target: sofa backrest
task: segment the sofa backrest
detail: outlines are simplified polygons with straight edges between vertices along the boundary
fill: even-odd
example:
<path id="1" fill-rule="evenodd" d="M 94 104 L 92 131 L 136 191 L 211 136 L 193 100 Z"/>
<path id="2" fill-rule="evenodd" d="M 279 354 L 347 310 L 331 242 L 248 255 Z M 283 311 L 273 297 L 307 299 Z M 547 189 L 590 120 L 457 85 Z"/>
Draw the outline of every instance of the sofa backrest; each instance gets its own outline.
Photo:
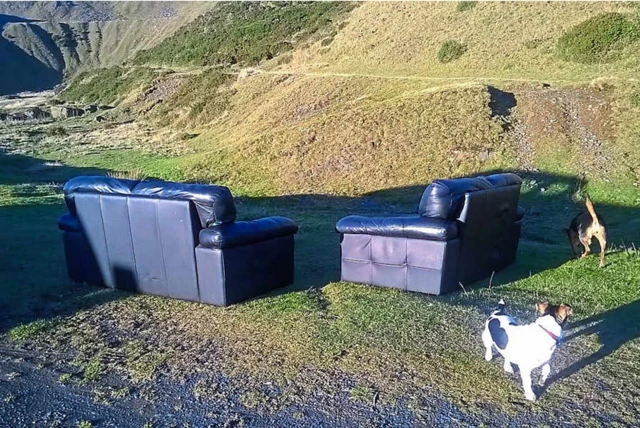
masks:
<path id="1" fill-rule="evenodd" d="M 104 176 L 79 176 L 70 180 L 65 184 L 63 189 L 65 201 L 70 213 L 76 215 L 75 195 L 81 193 L 89 193 L 105 195 L 127 195 L 168 200 L 176 200 L 193 201 L 202 227 L 231 223 L 235 221 L 236 215 L 236 210 L 232 195 L 229 189 L 223 186 L 178 183 L 161 181 L 139 181 L 120 179 Z"/>
<path id="2" fill-rule="evenodd" d="M 199 301 L 199 293 L 195 254 L 200 230 L 208 225 L 230 223 L 235 220 L 235 208 L 230 191 L 226 187 L 216 186 L 194 185 L 155 181 L 151 182 L 113 179 L 109 177 L 78 177 L 66 183 L 64 187 L 65 201 L 70 212 L 77 218 L 87 242 L 91 257 L 98 265 L 100 285 L 116 288 L 168 296 L 186 300 Z"/>
<path id="3" fill-rule="evenodd" d="M 510 177 L 505 177 L 502 174 L 485 178 L 495 185 L 490 188 L 478 191 L 466 193 L 462 209 L 457 219 L 458 221 L 460 241 L 459 264 L 463 270 L 459 276 L 460 280 L 464 283 L 465 277 L 474 278 L 485 276 L 491 273 L 492 266 L 500 265 L 499 261 L 506 256 L 502 253 L 504 246 L 500 244 L 510 233 L 511 228 L 516 220 L 520 191 L 521 181 L 518 176 Z"/>
<path id="4" fill-rule="evenodd" d="M 420 201 L 418 211 L 419 215 L 427 217 L 447 219 L 456 219 L 464 206 L 465 194 L 485 189 L 489 189 L 493 186 L 488 180 L 483 177 L 477 177 L 475 178 L 441 179 L 434 180 L 425 190 Z"/>
<path id="5" fill-rule="evenodd" d="M 115 194 L 79 193 L 75 197 L 76 212 L 93 259 L 97 262 L 102 285 L 109 287 L 154 294 L 165 295 L 182 299 L 197 301 L 199 297 L 195 257 L 195 248 L 198 243 L 198 234 L 201 229 L 199 218 L 191 201 L 136 197 Z"/>
<path id="6" fill-rule="evenodd" d="M 454 220 L 458 218 L 465 206 L 465 199 L 467 194 L 496 187 L 515 186 L 519 189 L 521 184 L 520 177 L 512 173 L 500 173 L 485 177 L 481 176 L 472 178 L 442 179 L 435 179 L 425 190 L 421 198 L 418 208 L 418 214 L 425 217 L 440 218 Z"/>

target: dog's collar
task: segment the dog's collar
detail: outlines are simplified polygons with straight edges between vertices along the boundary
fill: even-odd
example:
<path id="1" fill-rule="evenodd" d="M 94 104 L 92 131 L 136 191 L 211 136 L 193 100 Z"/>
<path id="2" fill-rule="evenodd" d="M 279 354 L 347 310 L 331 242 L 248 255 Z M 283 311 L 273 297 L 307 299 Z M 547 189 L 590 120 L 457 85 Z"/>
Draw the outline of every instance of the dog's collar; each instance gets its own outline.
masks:
<path id="1" fill-rule="evenodd" d="M 556 343 L 560 342 L 561 338 L 550 331 L 548 330 L 540 324 L 537 325 L 552 338 Z"/>

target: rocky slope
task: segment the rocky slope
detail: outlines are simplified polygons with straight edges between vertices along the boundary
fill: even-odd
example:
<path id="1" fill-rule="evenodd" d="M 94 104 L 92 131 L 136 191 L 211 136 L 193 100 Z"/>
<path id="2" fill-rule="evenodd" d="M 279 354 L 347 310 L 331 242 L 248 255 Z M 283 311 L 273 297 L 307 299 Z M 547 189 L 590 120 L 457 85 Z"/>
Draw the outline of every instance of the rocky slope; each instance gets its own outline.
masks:
<path id="1" fill-rule="evenodd" d="M 152 47 L 203 12 L 214 6 L 210 3 L 174 2 L 0 2 L 0 56 L 3 60 L 0 66 L 0 95 L 27 90 L 49 89 L 77 71 L 122 63 L 140 50 Z"/>

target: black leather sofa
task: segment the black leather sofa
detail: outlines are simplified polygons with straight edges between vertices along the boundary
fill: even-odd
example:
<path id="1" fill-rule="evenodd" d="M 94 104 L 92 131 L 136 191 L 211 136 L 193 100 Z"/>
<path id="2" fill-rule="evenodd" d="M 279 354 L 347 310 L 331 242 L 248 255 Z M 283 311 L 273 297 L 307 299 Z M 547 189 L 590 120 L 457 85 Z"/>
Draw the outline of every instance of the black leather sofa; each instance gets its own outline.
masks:
<path id="1" fill-rule="evenodd" d="M 250 221 L 236 221 L 236 208 L 229 188 L 219 186 L 152 181 L 133 181 L 101 176 L 84 176 L 69 180 L 64 187 L 64 198 L 69 212 L 60 218 L 58 227 L 62 230 L 68 274 L 75 281 L 205 303 L 226 306 L 292 283 L 294 272 L 294 235 L 299 227 L 287 217 L 271 217 Z"/>
<path id="2" fill-rule="evenodd" d="M 485 177 L 436 180 L 425 189 L 419 205 L 418 215 L 402 217 L 373 217 L 349 216 L 342 219 L 336 224 L 336 229 L 341 235 L 341 280 L 432 294 L 442 294 L 461 289 L 459 284 L 468 285 L 505 267 L 515 260 L 524 212 L 518 207 L 521 179 L 516 174 L 504 173 Z"/>

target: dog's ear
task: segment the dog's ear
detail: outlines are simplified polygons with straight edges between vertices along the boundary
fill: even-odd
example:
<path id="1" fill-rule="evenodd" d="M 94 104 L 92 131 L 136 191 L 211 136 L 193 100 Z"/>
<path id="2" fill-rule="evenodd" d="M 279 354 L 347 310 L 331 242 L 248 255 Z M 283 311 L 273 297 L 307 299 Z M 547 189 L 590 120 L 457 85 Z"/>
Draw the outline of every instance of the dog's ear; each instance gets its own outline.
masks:
<path id="1" fill-rule="evenodd" d="M 549 303 L 545 301 L 546 302 L 541 302 L 536 304 L 535 306 L 536 310 L 537 313 L 541 315 L 544 314 L 549 305 Z"/>
<path id="2" fill-rule="evenodd" d="M 573 314 L 573 310 L 570 306 L 565 304 L 561 304 L 558 309 L 558 313 L 563 320 L 567 319 L 567 318 Z"/>

